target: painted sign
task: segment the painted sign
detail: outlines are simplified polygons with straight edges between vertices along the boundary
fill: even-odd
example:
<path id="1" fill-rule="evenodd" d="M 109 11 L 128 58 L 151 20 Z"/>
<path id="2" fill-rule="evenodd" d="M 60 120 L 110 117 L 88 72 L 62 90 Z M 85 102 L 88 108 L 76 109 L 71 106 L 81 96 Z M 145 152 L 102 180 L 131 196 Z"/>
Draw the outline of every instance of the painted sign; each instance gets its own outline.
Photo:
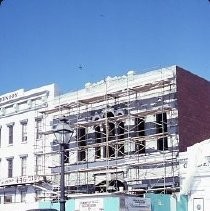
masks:
<path id="1" fill-rule="evenodd" d="M 29 184 L 37 182 L 44 181 L 44 177 L 42 176 L 38 176 L 33 175 L 29 176 L 22 176 L 10 178 L 2 179 L 0 181 L 0 186 L 18 185 L 19 184 Z"/>
<path id="2" fill-rule="evenodd" d="M 150 199 L 146 198 L 134 197 L 125 197 L 125 206 L 126 210 L 131 211 L 151 211 L 151 203 Z"/>
<path id="3" fill-rule="evenodd" d="M 22 96 L 24 91 L 25 90 L 22 89 L 18 90 L 14 92 L 8 93 L 4 95 L 1 95 L 0 98 L 0 104 L 14 99 Z"/>
<path id="4" fill-rule="evenodd" d="M 75 211 L 95 211 L 104 210 L 103 207 L 103 199 L 101 198 L 83 198 L 81 199 L 76 199 L 75 202 Z"/>

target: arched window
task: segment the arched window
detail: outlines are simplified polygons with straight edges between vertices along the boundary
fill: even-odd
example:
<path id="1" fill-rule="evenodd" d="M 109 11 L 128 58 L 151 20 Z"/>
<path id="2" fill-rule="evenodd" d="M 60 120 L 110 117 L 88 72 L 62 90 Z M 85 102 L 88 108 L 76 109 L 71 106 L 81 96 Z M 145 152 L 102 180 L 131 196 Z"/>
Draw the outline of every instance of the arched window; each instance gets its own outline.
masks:
<path id="1" fill-rule="evenodd" d="M 108 131 L 109 139 L 110 140 L 115 138 L 115 123 L 114 125 L 113 120 L 110 119 L 109 121 L 110 116 L 111 117 L 114 117 L 114 114 L 112 112 L 108 112 L 107 114 L 108 122 L 108 127 L 109 133 Z"/>
<path id="2" fill-rule="evenodd" d="M 125 127 L 124 122 L 120 121 L 121 122 L 118 122 L 117 132 L 118 136 L 118 144 L 116 145 L 117 149 L 117 155 L 119 156 L 123 156 L 124 154 L 124 137 Z M 122 113 L 118 113 L 118 116 L 122 115 Z"/>
<path id="3" fill-rule="evenodd" d="M 101 129 L 100 125 L 97 125 L 94 127 L 95 131 L 95 142 L 96 144 L 100 144 L 101 142 L 101 137 L 102 139 L 101 134 Z M 95 157 L 96 159 L 101 157 L 101 149 L 100 145 L 97 145 L 95 148 Z M 99 120 L 98 116 L 97 118 L 93 119 L 96 121 Z"/>
<path id="4" fill-rule="evenodd" d="M 104 140 L 105 142 L 115 140 L 116 136 L 115 138 L 115 124 L 114 124 L 112 119 L 110 118 L 115 116 L 114 115 L 112 112 L 108 112 L 102 117 L 107 118 L 107 121 L 105 121 L 105 125 L 103 127 L 104 136 Z M 108 146 L 104 146 L 103 149 L 103 153 L 104 157 L 115 157 L 115 146 L 111 143 L 109 143 Z"/>

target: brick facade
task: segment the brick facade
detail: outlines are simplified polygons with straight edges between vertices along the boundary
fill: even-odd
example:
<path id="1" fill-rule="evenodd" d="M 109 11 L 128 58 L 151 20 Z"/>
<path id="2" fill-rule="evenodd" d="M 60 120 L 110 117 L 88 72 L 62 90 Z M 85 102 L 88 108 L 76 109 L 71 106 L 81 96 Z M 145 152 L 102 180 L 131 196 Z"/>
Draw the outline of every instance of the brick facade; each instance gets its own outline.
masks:
<path id="1" fill-rule="evenodd" d="M 187 147 L 192 145 L 203 140 L 210 138 L 210 82 L 179 67 L 177 67 L 177 88 L 178 110 L 179 137 L 179 150 L 182 152 L 187 150 Z"/>

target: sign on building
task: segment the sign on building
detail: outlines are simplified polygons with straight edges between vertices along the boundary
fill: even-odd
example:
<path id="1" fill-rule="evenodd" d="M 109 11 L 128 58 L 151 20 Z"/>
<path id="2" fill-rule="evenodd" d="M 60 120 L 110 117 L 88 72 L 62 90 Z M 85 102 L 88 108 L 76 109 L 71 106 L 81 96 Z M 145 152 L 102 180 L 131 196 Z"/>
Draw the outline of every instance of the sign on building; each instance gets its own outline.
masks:
<path id="1" fill-rule="evenodd" d="M 150 199 L 146 198 L 134 197 L 126 197 L 125 196 L 124 201 L 124 203 L 122 198 L 121 201 L 121 210 L 136 211 L 151 211 L 151 203 Z"/>
<path id="2" fill-rule="evenodd" d="M 80 199 L 76 199 L 75 202 L 75 211 L 95 211 L 104 210 L 103 207 L 104 206 L 103 202 L 103 198 L 84 198 Z"/>

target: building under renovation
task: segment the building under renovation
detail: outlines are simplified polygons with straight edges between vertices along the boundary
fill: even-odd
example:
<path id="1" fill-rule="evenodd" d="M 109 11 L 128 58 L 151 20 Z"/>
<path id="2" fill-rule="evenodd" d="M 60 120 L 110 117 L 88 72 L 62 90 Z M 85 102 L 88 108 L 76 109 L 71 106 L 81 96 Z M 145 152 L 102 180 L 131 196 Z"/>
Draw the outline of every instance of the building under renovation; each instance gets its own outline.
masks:
<path id="1" fill-rule="evenodd" d="M 39 198 L 54 197 L 55 199 L 59 196 L 60 162 L 59 146 L 51 130 L 56 126 L 59 117 L 65 115 L 74 129 L 74 133 L 69 143 L 66 147 L 65 171 L 66 189 L 67 195 L 82 193 L 95 193 L 124 191 L 135 194 L 143 194 L 148 192 L 161 193 L 176 193 L 180 191 L 179 152 L 186 151 L 187 147 L 208 138 L 210 134 L 210 86 L 209 82 L 177 66 L 166 67 L 141 74 L 130 71 L 125 76 L 108 78 L 97 83 L 87 83 L 83 89 L 57 97 L 52 106 L 42 110 L 43 119 L 47 125 L 42 144 L 36 146 L 36 154 L 42 161 L 39 174 L 47 176 L 47 182 L 39 185 L 43 191 Z"/>
<path id="2" fill-rule="evenodd" d="M 186 151 L 188 147 L 210 137 L 210 82 L 176 66 L 169 67 L 138 74 L 131 70 L 126 75 L 118 77 L 109 77 L 96 83 L 87 83 L 84 89 L 73 91 L 63 95 L 58 95 L 54 84 L 27 91 L 19 90 L 0 96 L 0 209 L 21 211 L 31 208 L 39 207 L 44 200 L 57 201 L 60 196 L 60 152 L 59 145 L 53 133 L 60 117 L 64 116 L 69 119 L 69 123 L 74 130 L 70 143 L 65 145 L 65 166 L 66 196 L 72 199 L 85 194 L 93 194 L 93 199 L 96 195 L 121 194 L 147 195 L 155 193 L 170 194 L 172 198 L 180 191 L 182 184 L 180 180 L 180 152 Z"/>

